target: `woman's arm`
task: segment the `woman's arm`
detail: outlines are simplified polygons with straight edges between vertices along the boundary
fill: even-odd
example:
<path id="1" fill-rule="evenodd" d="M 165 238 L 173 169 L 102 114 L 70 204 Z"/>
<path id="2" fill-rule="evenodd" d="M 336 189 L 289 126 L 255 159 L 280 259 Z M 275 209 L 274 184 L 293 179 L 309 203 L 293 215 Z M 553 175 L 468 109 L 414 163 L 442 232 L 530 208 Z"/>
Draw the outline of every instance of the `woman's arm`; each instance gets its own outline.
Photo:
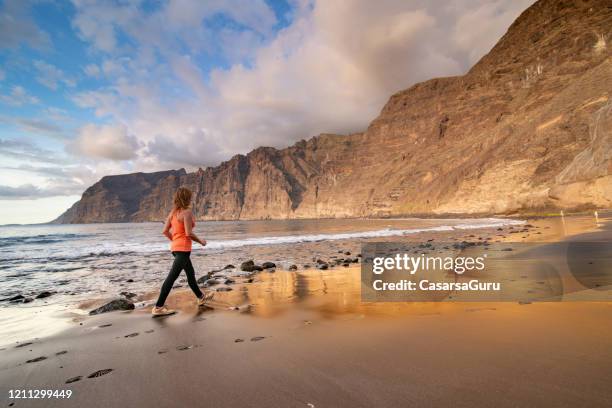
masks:
<path id="1" fill-rule="evenodd" d="M 206 241 L 199 238 L 193 231 L 193 215 L 191 210 L 187 210 L 183 212 L 185 232 L 192 240 L 199 243 L 203 246 L 207 245 L 206 244 Z"/>
<path id="2" fill-rule="evenodd" d="M 171 241 L 172 240 L 172 236 L 170 232 L 171 224 L 171 214 L 169 214 L 165 222 L 164 227 L 162 233 L 164 235 Z"/>

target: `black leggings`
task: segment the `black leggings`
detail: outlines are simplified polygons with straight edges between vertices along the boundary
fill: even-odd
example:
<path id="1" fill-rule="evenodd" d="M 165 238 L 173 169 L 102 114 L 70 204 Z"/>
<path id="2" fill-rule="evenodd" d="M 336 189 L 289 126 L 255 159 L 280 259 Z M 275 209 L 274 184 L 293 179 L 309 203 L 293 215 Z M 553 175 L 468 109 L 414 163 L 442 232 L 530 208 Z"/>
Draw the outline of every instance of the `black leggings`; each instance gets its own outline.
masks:
<path id="1" fill-rule="evenodd" d="M 201 298 L 203 295 L 197 283 L 193 266 L 190 259 L 190 252 L 182 252 L 176 251 L 172 253 L 174 257 L 174 261 L 170 271 L 163 284 L 157 301 L 155 306 L 160 307 L 164 305 L 166 299 L 181 271 L 185 269 L 188 283 L 191 289 L 198 298 Z"/>

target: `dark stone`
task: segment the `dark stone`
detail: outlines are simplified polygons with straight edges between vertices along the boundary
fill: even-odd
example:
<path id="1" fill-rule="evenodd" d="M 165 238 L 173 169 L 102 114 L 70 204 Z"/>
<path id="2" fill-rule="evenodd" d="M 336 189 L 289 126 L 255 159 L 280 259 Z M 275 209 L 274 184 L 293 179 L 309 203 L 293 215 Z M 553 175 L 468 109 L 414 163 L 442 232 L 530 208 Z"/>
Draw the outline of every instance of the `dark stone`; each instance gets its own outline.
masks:
<path id="1" fill-rule="evenodd" d="M 24 298 L 22 301 L 22 303 L 29 303 L 33 301 L 33 299 L 31 298 Z"/>
<path id="2" fill-rule="evenodd" d="M 226 292 L 234 290 L 230 287 L 220 287 L 215 290 L 218 292 Z"/>
<path id="3" fill-rule="evenodd" d="M 130 299 L 137 296 L 135 293 L 124 291 L 123 291 L 119 294 L 129 299 Z"/>
<path id="4" fill-rule="evenodd" d="M 221 283 L 220 281 L 215 278 L 212 278 L 208 279 L 203 283 L 207 286 L 212 286 Z"/>
<path id="5" fill-rule="evenodd" d="M 343 255 L 348 255 L 346 256 L 351 255 L 351 252 L 347 251 L 343 253 L 345 254 Z"/>
<path id="6" fill-rule="evenodd" d="M 275 268 L 276 266 L 276 264 L 272 262 L 265 262 L 261 265 L 263 269 L 268 269 Z"/>
<path id="7" fill-rule="evenodd" d="M 205 276 L 203 276 L 197 279 L 197 283 L 202 284 L 204 284 L 207 280 L 211 278 L 214 273 L 214 271 L 210 271 L 212 272 L 208 272 Z"/>
<path id="8" fill-rule="evenodd" d="M 133 279 L 129 279 L 127 280 L 126 281 L 126 282 L 131 283 L 135 282 L 134 281 Z"/>
<path id="9" fill-rule="evenodd" d="M 133 303 L 126 299 L 120 298 L 121 299 L 116 299 L 100 307 L 89 312 L 89 315 L 95 315 L 108 312 L 120 310 L 133 310 L 135 307 Z"/>
<path id="10" fill-rule="evenodd" d="M 230 264 L 226 265 L 223 269 L 225 270 L 226 269 L 234 269 L 235 267 L 234 265 Z"/>
<path id="11" fill-rule="evenodd" d="M 45 298 L 52 296 L 53 293 L 49 291 L 44 291 L 40 293 L 36 296 L 36 299 L 40 299 Z"/>
<path id="12" fill-rule="evenodd" d="M 326 263 L 319 263 L 317 266 L 317 268 L 321 270 L 325 270 L 329 268 L 329 265 Z"/>
<path id="13" fill-rule="evenodd" d="M 288 270 L 290 271 L 294 271 L 298 269 L 297 265 L 293 264 L 289 266 Z"/>
<path id="14" fill-rule="evenodd" d="M 13 301 L 22 300 L 25 298 L 23 295 L 19 294 L 19 295 L 14 296 L 8 299 L 8 301 L 15 302 Z"/>
<path id="15" fill-rule="evenodd" d="M 253 270 L 254 269 L 252 269 L 255 265 L 253 260 L 249 260 L 244 262 L 242 262 L 240 267 L 242 271 L 245 271 L 249 272 Z"/>

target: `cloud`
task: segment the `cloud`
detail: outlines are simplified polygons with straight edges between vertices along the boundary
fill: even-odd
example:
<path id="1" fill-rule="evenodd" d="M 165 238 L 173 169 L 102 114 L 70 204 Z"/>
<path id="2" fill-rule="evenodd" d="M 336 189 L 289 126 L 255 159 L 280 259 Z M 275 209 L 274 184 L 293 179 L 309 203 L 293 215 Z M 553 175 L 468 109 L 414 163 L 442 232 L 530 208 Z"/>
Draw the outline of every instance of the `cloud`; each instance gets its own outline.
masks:
<path id="1" fill-rule="evenodd" d="M 38 98 L 29 94 L 23 87 L 19 86 L 12 86 L 10 94 L 0 94 L 0 102 L 10 105 L 15 106 L 19 106 L 31 104 L 37 104 L 40 102 Z"/>
<path id="2" fill-rule="evenodd" d="M 93 64 L 88 64 L 84 69 L 85 74 L 91 77 L 97 78 L 99 77 L 101 72 L 99 67 L 97 65 Z"/>
<path id="3" fill-rule="evenodd" d="M 81 38 L 90 43 L 97 49 L 107 53 L 116 52 L 131 53 L 132 47 L 117 40 L 121 36 L 127 36 L 135 40 L 138 46 L 153 47 L 164 53 L 179 49 L 187 49 L 193 52 L 214 49 L 213 32 L 206 22 L 216 16 L 222 15 L 233 21 L 237 31 L 250 30 L 262 36 L 271 35 L 273 26 L 277 23 L 274 13 L 263 0 L 253 0 L 246 3 L 239 0 L 213 1 L 173 1 L 161 4 L 155 11 L 144 13 L 136 1 L 119 4 L 101 0 L 73 0 L 77 13 L 72 23 Z"/>
<path id="4" fill-rule="evenodd" d="M 0 7 L 0 48 L 17 48 L 22 45 L 28 45 L 33 48 L 42 49 L 49 47 L 51 43 L 49 36 L 36 25 L 29 13 L 30 2 L 19 0 L 5 0 Z"/>
<path id="5" fill-rule="evenodd" d="M 125 126 L 116 126 L 104 125 L 100 126 L 94 125 L 86 125 L 80 129 L 78 137 L 68 145 L 68 150 L 72 153 L 98 159 L 123 160 L 128 160 L 136 158 L 136 152 L 140 146 L 139 142 L 133 135 L 129 134 Z"/>
<path id="6" fill-rule="evenodd" d="M 54 195 L 63 195 L 61 194 L 55 194 L 52 192 L 41 189 L 31 184 L 26 184 L 17 187 L 13 187 L 4 185 L 0 185 L 0 199 L 6 200 L 31 199 L 53 196 Z"/>
<path id="7" fill-rule="evenodd" d="M 58 68 L 41 60 L 38 60 L 33 63 L 38 72 L 37 81 L 48 88 L 53 90 L 57 90 L 59 82 L 68 86 L 72 87 L 76 86 L 76 81 L 66 76 L 64 72 Z"/>
<path id="8" fill-rule="evenodd" d="M 16 159 L 25 162 L 61 163 L 62 165 L 65 161 L 54 152 L 46 149 L 43 149 L 34 144 L 33 144 L 26 140 L 20 139 L 0 139 L 0 156 Z"/>
<path id="9" fill-rule="evenodd" d="M 17 118 L 16 123 L 23 129 L 30 132 L 34 133 L 50 135 L 56 136 L 62 133 L 63 129 L 54 122 L 39 119 L 21 118 Z"/>
<path id="10" fill-rule="evenodd" d="M 15 187 L 6 185 L 0 185 L 0 200 L 28 200 L 44 198 L 81 194 L 83 187 L 82 185 L 72 185 L 71 188 L 65 188 L 65 186 L 57 186 L 39 187 L 32 184 L 24 184 Z"/>
<path id="11" fill-rule="evenodd" d="M 237 7 L 231 2 L 169 2 L 148 15 L 130 4 L 116 7 L 107 2 L 77 2 L 77 16 L 74 23 L 81 36 L 106 56 L 101 70 L 111 82 L 111 86 L 78 94 L 73 99 L 79 106 L 93 108 L 97 115 L 124 124 L 144 147 L 134 161 L 135 168 L 150 170 L 166 167 L 212 165 L 239 152 L 244 153 L 260 145 L 284 146 L 322 132 L 349 133 L 363 130 L 378 113 L 391 94 L 415 83 L 435 77 L 463 74 L 495 44 L 515 18 L 532 0 L 510 1 L 459 0 L 441 5 L 423 0 L 382 0 L 373 6 L 370 0 L 357 0 L 352 2 L 295 2 L 291 24 L 276 33 L 271 31 L 277 21 L 264 3 L 253 2 Z M 201 66 L 198 56 L 211 52 L 216 46 L 233 65 L 209 70 Z M 231 24 L 213 33 L 207 23 L 211 17 L 220 13 L 242 28 L 233 30 Z M 117 42 L 119 32 L 131 41 Z"/>

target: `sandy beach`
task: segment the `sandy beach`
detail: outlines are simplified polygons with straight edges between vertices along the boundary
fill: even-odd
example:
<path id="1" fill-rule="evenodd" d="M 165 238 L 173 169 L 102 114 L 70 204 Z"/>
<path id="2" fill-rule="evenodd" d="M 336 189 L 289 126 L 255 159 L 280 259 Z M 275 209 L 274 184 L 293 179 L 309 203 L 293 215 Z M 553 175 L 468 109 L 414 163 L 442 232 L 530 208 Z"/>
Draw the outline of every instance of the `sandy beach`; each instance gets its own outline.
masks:
<path id="1" fill-rule="evenodd" d="M 257 273 L 253 283 L 232 285 L 232 292 L 217 292 L 212 310 L 198 310 L 192 294 L 182 288 L 171 292 L 168 304 L 179 309 L 179 315 L 152 319 L 147 308 L 72 319 L 68 329 L 54 336 L 8 344 L 1 349 L 0 383 L 4 406 L 49 407 L 156 406 L 160 407 L 191 406 L 237 407 L 248 406 L 298 407 L 355 406 L 473 407 L 478 406 L 606 407 L 612 405 L 612 302 L 458 303 L 362 303 L 360 297 L 360 266 L 354 265 L 326 270 L 308 269 Z M 528 232 L 512 233 L 493 230 L 469 232 L 453 237 L 440 233 L 429 233 L 417 239 L 476 239 L 486 237 L 516 241 L 549 242 L 556 240 L 612 240 L 609 214 L 600 217 L 600 226 L 594 224 L 592 216 L 534 219 Z M 8 400 L 9 389 L 71 389 L 71 399 Z M 147 302 L 155 296 L 151 294 L 139 300 Z"/>

